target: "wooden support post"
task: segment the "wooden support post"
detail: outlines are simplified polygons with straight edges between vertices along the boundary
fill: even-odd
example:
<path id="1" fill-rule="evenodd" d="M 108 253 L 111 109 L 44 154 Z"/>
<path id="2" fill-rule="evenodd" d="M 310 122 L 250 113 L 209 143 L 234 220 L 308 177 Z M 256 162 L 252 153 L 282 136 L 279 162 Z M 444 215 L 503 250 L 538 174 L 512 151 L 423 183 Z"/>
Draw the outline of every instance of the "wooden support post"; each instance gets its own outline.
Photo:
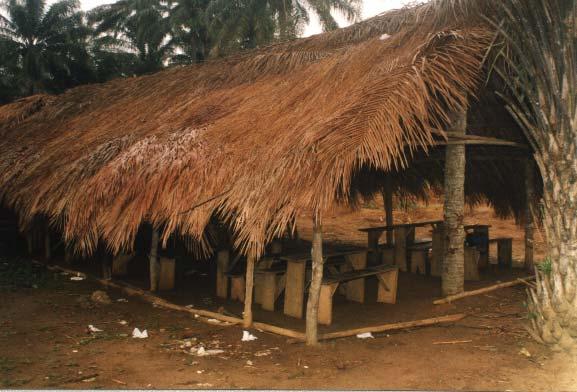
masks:
<path id="1" fill-rule="evenodd" d="M 383 233 L 379 231 L 369 231 L 367 235 L 368 235 L 368 244 L 369 252 L 366 256 L 370 258 L 369 263 L 373 265 L 377 264 L 381 257 L 379 247 L 379 240 Z"/>
<path id="2" fill-rule="evenodd" d="M 32 229 L 28 229 L 26 232 L 26 236 L 27 244 L 28 255 L 32 256 L 34 251 L 34 241 Z"/>
<path id="3" fill-rule="evenodd" d="M 119 254 L 113 258 L 112 265 L 112 276 L 126 276 L 128 273 L 128 265 L 134 256 L 134 254 Z"/>
<path id="4" fill-rule="evenodd" d="M 418 273 L 422 275 L 426 275 L 426 267 L 428 254 L 428 250 L 413 250 L 409 251 L 411 263 L 410 262 L 411 268 L 411 272 L 416 274 Z"/>
<path id="5" fill-rule="evenodd" d="M 152 230 L 151 245 L 149 256 L 149 267 L 150 287 L 150 291 L 157 291 L 158 289 L 159 272 L 158 255 L 159 234 L 157 229 L 153 228 Z"/>
<path id="6" fill-rule="evenodd" d="M 391 226 L 394 224 L 393 211 L 393 195 L 392 180 L 389 174 L 385 179 L 385 188 L 383 194 L 385 213 L 386 226 Z M 386 230 L 386 241 L 387 245 L 393 245 L 393 232 L 390 230 Z"/>
<path id="7" fill-rule="evenodd" d="M 113 258 L 104 245 L 100 243 L 97 249 L 97 256 L 99 259 L 101 267 L 101 278 L 104 280 L 112 280 L 112 264 Z"/>
<path id="8" fill-rule="evenodd" d="M 319 303 L 323 273 L 323 267 L 324 263 L 322 245 L 323 245 L 322 234 L 322 227 L 318 216 L 315 216 L 313 223 L 312 257 L 312 277 L 309 292 L 309 296 L 307 304 L 306 323 L 306 341 L 307 345 L 316 345 L 318 342 L 318 317 Z"/>
<path id="9" fill-rule="evenodd" d="M 261 302 L 260 300 L 263 310 L 274 311 L 274 307 L 277 296 L 277 274 L 273 272 L 267 272 L 262 274 L 261 281 Z"/>
<path id="10" fill-rule="evenodd" d="M 175 286 L 175 258 L 160 258 L 159 269 L 159 281 L 158 290 L 173 290 Z"/>
<path id="11" fill-rule="evenodd" d="M 464 291 L 464 245 L 465 233 L 463 225 L 464 213 L 464 190 L 466 159 L 465 154 L 465 144 L 448 144 L 446 150 L 444 188 L 445 199 L 444 201 L 445 245 L 442 274 L 442 289 L 443 295 L 452 295 Z M 447 134 L 452 135 L 465 135 L 467 120 L 465 111 L 451 113 L 451 121 Z"/>
<path id="12" fill-rule="evenodd" d="M 271 248 L 270 246 L 272 256 L 277 257 L 281 255 L 282 253 L 283 244 L 281 239 L 279 238 L 275 239 L 271 242 Z"/>
<path id="13" fill-rule="evenodd" d="M 289 260 L 287 262 L 286 283 L 284 305 L 284 313 L 287 315 L 298 318 L 302 318 L 304 300 L 305 280 L 305 274 L 306 262 L 293 261 Z"/>
<path id="14" fill-rule="evenodd" d="M 245 295 L 244 304 L 243 321 L 243 325 L 246 329 L 251 326 L 253 322 L 252 307 L 253 298 L 254 276 L 255 257 L 250 254 L 247 258 L 247 263 L 245 285 Z"/>
<path id="15" fill-rule="evenodd" d="M 512 238 L 502 238 L 497 241 L 498 263 L 500 267 L 512 268 Z"/>
<path id="16" fill-rule="evenodd" d="M 44 254 L 45 258 L 47 261 L 51 259 L 51 245 L 50 230 L 48 225 L 46 225 L 44 236 Z"/>
<path id="17" fill-rule="evenodd" d="M 352 280 L 346 283 L 346 298 L 351 301 L 359 302 L 360 303 L 364 303 L 365 299 L 365 278 L 358 279 Z M 357 253 L 345 256 L 346 259 L 349 265 L 352 266 L 353 270 L 364 270 L 367 266 L 367 259 L 366 252 Z"/>
<path id="18" fill-rule="evenodd" d="M 535 196 L 534 173 L 534 164 L 532 160 L 527 160 L 525 167 L 525 177 L 526 199 L 525 222 L 525 255 L 524 266 L 528 271 L 533 272 L 534 270 L 534 212 L 533 208 Z"/>
<path id="19" fill-rule="evenodd" d="M 443 263 L 443 259 L 445 246 L 444 239 L 444 225 L 441 223 L 434 226 L 433 231 L 432 237 L 431 272 L 431 276 L 439 277 L 442 275 Z"/>
<path id="20" fill-rule="evenodd" d="M 476 246 L 479 253 L 479 260 L 478 264 L 480 268 L 486 268 L 489 263 L 489 226 L 478 226 L 473 229 L 473 232 L 477 238 L 482 238 L 482 243 Z"/>
<path id="21" fill-rule="evenodd" d="M 223 298 L 227 298 L 228 292 L 228 278 L 226 272 L 228 271 L 230 258 L 230 252 L 227 248 L 227 250 L 221 250 L 217 253 L 216 292 L 217 297 Z"/>
<path id="22" fill-rule="evenodd" d="M 409 228 L 404 226 L 394 228 L 394 235 L 395 263 L 401 271 L 407 271 L 407 237 Z"/>
<path id="23" fill-rule="evenodd" d="M 74 260 L 74 256 L 73 252 L 71 248 L 68 244 L 65 244 L 64 257 L 64 262 L 69 265 L 70 263 L 71 265 Z"/>
<path id="24" fill-rule="evenodd" d="M 471 281 L 479 281 L 479 266 L 481 255 L 479 251 L 474 247 L 464 247 L 464 280 Z"/>
<path id="25" fill-rule="evenodd" d="M 233 300 L 237 300 L 241 302 L 244 302 L 245 296 L 245 276 L 235 276 L 231 277 L 231 289 L 230 298 Z"/>
<path id="26" fill-rule="evenodd" d="M 395 304 L 396 302 L 398 282 L 398 270 L 396 269 L 394 270 L 385 272 L 377 275 L 379 283 L 377 297 L 377 302 L 384 303 Z"/>
<path id="27" fill-rule="evenodd" d="M 320 289 L 318 309 L 318 324 L 329 325 L 333 322 L 332 320 L 333 296 L 339 284 L 337 281 L 336 283 L 326 284 L 322 284 Z M 308 340 L 307 338 L 307 343 L 310 344 Z"/>

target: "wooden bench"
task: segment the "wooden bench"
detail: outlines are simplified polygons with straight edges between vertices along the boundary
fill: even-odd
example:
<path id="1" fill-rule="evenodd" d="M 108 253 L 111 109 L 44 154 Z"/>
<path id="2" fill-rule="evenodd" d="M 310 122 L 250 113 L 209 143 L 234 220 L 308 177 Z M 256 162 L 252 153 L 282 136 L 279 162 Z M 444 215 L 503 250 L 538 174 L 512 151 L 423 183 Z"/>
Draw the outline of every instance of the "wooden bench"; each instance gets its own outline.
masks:
<path id="1" fill-rule="evenodd" d="M 284 314 L 298 318 L 303 318 L 304 297 L 306 282 L 306 275 L 307 265 L 311 260 L 311 254 L 309 252 L 301 254 L 281 256 L 281 259 L 286 260 L 287 264 L 284 303 Z M 356 269 L 364 268 L 366 266 L 367 248 L 352 248 L 338 251 L 330 251 L 324 252 L 325 266 L 328 271 L 334 272 L 333 267 L 349 263 Z M 363 268 L 358 266 L 364 262 Z"/>
<path id="2" fill-rule="evenodd" d="M 318 323 L 328 325 L 332 324 L 332 309 L 333 297 L 336 290 L 341 283 L 363 279 L 370 276 L 377 276 L 379 283 L 377 302 L 396 304 L 398 273 L 398 266 L 382 265 L 359 270 L 354 270 L 323 278 L 320 294 L 318 314 Z"/>
<path id="3" fill-rule="evenodd" d="M 497 245 L 498 265 L 503 267 L 512 268 L 512 238 L 508 237 L 500 237 L 498 238 L 493 238 L 489 239 L 489 243 L 496 243 Z"/>
<path id="4" fill-rule="evenodd" d="M 427 271 L 427 267 L 429 256 L 429 252 L 432 248 L 433 240 L 427 240 L 418 242 L 417 242 L 408 246 L 407 250 L 409 254 L 410 266 L 410 271 L 413 273 L 418 273 L 422 275 L 426 275 Z"/>
<path id="5" fill-rule="evenodd" d="M 275 304 L 278 298 L 285 288 L 286 276 L 286 267 L 279 266 L 263 269 L 255 270 L 255 284 L 258 280 L 258 286 L 255 285 L 255 302 L 261 305 L 264 310 L 274 311 Z"/>

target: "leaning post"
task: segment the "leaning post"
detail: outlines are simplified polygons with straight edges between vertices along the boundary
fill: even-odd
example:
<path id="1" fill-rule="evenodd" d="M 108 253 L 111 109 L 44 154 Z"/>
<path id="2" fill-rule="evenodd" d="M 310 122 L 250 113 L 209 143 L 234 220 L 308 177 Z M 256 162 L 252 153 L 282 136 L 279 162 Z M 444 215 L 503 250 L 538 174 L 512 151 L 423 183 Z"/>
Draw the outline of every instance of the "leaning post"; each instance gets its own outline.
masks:
<path id="1" fill-rule="evenodd" d="M 464 190 L 466 159 L 465 144 L 450 140 L 452 135 L 465 135 L 467 122 L 466 110 L 453 112 L 450 117 L 451 121 L 447 133 L 449 139 L 446 149 L 444 185 L 444 229 L 445 243 L 442 272 L 442 292 L 444 296 L 458 294 L 464 290 L 464 247 L 465 233 L 463 224 L 464 216 Z"/>
<path id="2" fill-rule="evenodd" d="M 307 345 L 314 345 L 318 344 L 318 312 L 320 293 L 323 275 L 323 265 L 324 263 L 322 247 L 322 228 L 320 218 L 316 214 L 313 220 L 313 237 L 311 254 L 312 252 L 312 277 L 309 291 L 309 295 L 307 304 L 306 321 L 306 341 Z"/>

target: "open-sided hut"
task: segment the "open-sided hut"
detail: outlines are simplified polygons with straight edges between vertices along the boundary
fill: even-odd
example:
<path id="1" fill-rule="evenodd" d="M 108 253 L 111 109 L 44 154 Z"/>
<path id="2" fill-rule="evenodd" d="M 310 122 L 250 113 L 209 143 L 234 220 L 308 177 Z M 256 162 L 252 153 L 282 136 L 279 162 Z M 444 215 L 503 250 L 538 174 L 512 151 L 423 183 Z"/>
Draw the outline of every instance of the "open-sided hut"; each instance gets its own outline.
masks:
<path id="1" fill-rule="evenodd" d="M 355 205 L 355 194 L 381 192 L 386 172 L 398 188 L 419 194 L 424 178 L 433 184 L 442 184 L 445 156 L 448 171 L 456 174 L 444 182 L 448 192 L 448 232 L 462 235 L 462 185 L 465 163 L 459 156 L 471 144 L 465 189 L 472 201 L 484 197 L 502 212 L 522 216 L 526 205 L 523 174 L 528 151 L 518 147 L 527 142 L 489 86 L 484 60 L 496 34 L 481 15 L 490 11 L 491 2 L 468 0 L 434 0 L 423 5 L 387 13 L 343 29 L 196 65 L 174 68 L 151 75 L 79 87 L 58 96 L 33 96 L 0 108 L 0 185 L 2 201 L 18 212 L 24 228 L 38 215 L 48 216 L 78 252 L 91 254 L 101 242 L 113 252 L 131 248 L 140 224 L 148 222 L 158 229 L 164 242 L 174 231 L 194 238 L 201 247 L 207 247 L 203 234 L 210 217 L 215 215 L 230 225 L 235 245 L 254 262 L 269 241 L 282 234 L 301 210 L 315 211 L 315 268 L 309 310 L 313 312 L 322 270 L 321 231 L 323 213 L 337 204 Z M 309 313 L 310 334 L 314 334 L 314 313 Z M 462 249 L 462 238 L 449 242 Z"/>

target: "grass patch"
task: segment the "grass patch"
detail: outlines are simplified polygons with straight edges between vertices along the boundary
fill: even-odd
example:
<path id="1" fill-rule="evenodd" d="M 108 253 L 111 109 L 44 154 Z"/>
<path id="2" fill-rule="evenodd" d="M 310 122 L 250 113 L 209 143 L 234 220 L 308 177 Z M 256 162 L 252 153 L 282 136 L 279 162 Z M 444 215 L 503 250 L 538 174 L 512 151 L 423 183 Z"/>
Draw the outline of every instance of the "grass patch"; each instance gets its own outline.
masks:
<path id="1" fill-rule="evenodd" d="M 552 270 L 552 262 L 550 258 L 548 257 L 540 263 L 539 262 L 536 266 L 538 270 L 548 276 L 551 274 Z"/>

